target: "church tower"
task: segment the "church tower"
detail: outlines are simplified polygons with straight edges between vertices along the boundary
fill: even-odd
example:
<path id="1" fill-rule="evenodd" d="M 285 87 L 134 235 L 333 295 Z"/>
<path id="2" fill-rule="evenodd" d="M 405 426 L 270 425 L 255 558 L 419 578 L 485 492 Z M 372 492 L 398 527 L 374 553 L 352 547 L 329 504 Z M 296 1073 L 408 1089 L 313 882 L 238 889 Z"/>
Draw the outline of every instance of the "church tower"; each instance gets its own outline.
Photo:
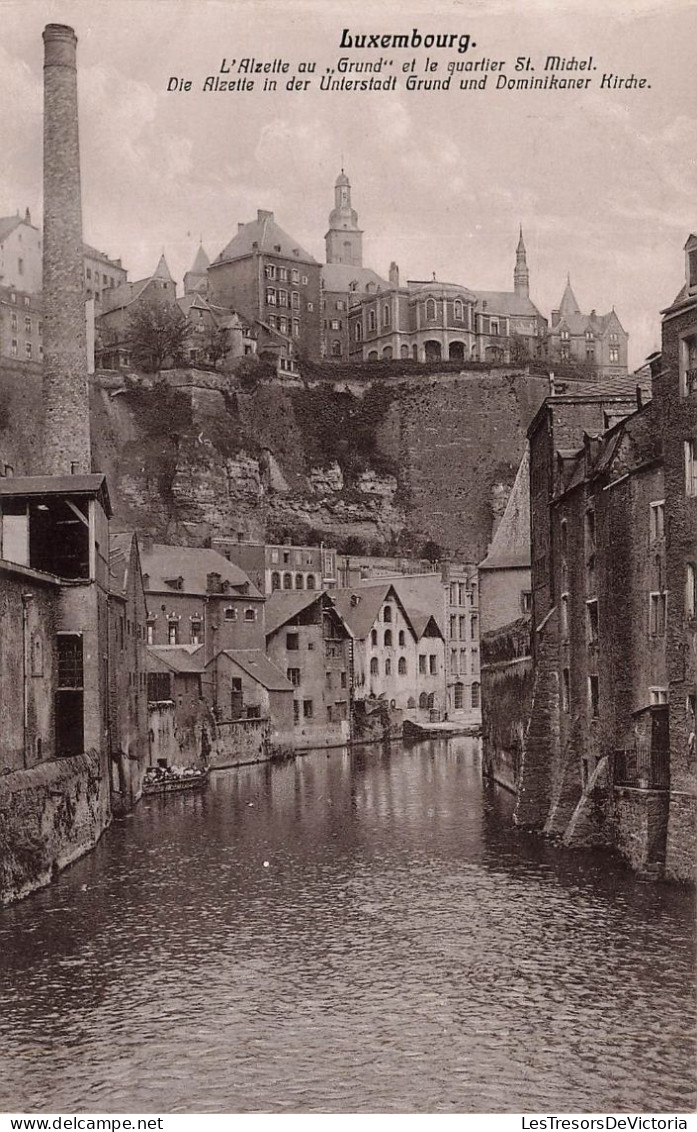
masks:
<path id="1" fill-rule="evenodd" d="M 358 215 L 351 205 L 351 185 L 343 169 L 335 181 L 335 205 L 329 216 L 329 229 L 325 236 L 326 252 L 326 260 L 328 264 L 347 264 L 362 267 L 362 231 L 358 227 Z"/>
<path id="2" fill-rule="evenodd" d="M 526 253 L 521 224 L 520 231 L 520 236 L 516 251 L 516 264 L 514 274 L 514 294 L 529 298 L 529 272 L 526 260 Z"/>

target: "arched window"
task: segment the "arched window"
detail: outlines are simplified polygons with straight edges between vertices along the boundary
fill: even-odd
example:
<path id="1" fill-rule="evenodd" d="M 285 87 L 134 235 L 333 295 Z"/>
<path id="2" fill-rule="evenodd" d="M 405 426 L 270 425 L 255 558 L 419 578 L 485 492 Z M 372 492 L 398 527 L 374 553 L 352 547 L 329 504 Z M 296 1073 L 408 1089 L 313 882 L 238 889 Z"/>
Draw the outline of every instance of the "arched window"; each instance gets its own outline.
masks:
<path id="1" fill-rule="evenodd" d="M 271 576 L 271 583 L 272 591 L 280 590 L 281 586 L 281 580 L 279 572 L 274 571 Z"/>
<path id="2" fill-rule="evenodd" d="M 367 361 L 377 361 L 378 359 L 378 355 L 377 350 L 373 350 L 369 352 Z"/>
<path id="3" fill-rule="evenodd" d="M 385 676 L 391 676 L 391 661 L 388 657 L 385 661 Z"/>
<path id="4" fill-rule="evenodd" d="M 314 574 L 308 574 L 307 578 L 306 587 L 309 590 L 315 590 L 315 578 Z"/>
<path id="5" fill-rule="evenodd" d="M 391 322 L 391 312 L 389 304 L 385 304 L 383 308 L 383 326 L 389 326 Z"/>
<path id="6" fill-rule="evenodd" d="M 471 698 L 472 708 L 479 708 L 480 704 L 480 687 L 479 683 L 473 683 L 471 689 Z"/>
<path id="7" fill-rule="evenodd" d="M 687 563 L 686 568 L 685 612 L 687 618 L 691 619 L 696 616 L 697 606 L 697 569 L 694 563 Z"/>
<path id="8" fill-rule="evenodd" d="M 398 643 L 400 647 L 405 647 L 405 634 L 404 630 L 400 630 L 398 636 Z"/>
<path id="9" fill-rule="evenodd" d="M 424 692 L 422 692 L 419 697 L 419 709 L 427 709 L 428 705 L 428 695 Z"/>
<path id="10" fill-rule="evenodd" d="M 414 709 L 416 706 L 416 702 L 414 698 L 415 697 L 410 696 L 407 701 L 407 708 L 410 709 Z"/>
<path id="11" fill-rule="evenodd" d="M 398 675 L 407 675 L 407 663 L 406 658 L 400 657 L 398 661 Z"/>
<path id="12" fill-rule="evenodd" d="M 454 709 L 462 709 L 464 705 L 464 687 L 462 683 L 459 682 L 454 685 Z"/>
<path id="13" fill-rule="evenodd" d="M 298 573 L 295 577 L 295 590 L 302 590 L 304 587 L 304 579 L 302 574 Z"/>
<path id="14" fill-rule="evenodd" d="M 368 328 L 371 332 L 376 330 L 376 314 L 375 310 L 371 309 L 368 313 Z"/>
<path id="15" fill-rule="evenodd" d="M 437 306 L 435 300 L 431 298 L 427 300 L 426 305 L 425 314 L 426 312 L 426 318 L 430 320 L 435 320 L 437 313 Z"/>
<path id="16" fill-rule="evenodd" d="M 378 675 L 378 659 L 375 657 L 373 657 L 370 662 L 370 675 L 374 676 Z"/>
<path id="17" fill-rule="evenodd" d="M 371 645 L 375 647 L 378 643 L 378 633 L 376 629 L 371 630 Z"/>
<path id="18" fill-rule="evenodd" d="M 458 299 L 454 303 L 454 319 L 459 321 L 463 321 L 463 306 L 462 301 Z"/>
<path id="19" fill-rule="evenodd" d="M 341 347 L 341 342 L 338 340 L 333 340 L 331 346 L 331 353 L 333 357 L 341 357 L 342 350 Z"/>
<path id="20" fill-rule="evenodd" d="M 283 576 L 283 590 L 291 590 L 293 587 L 292 575 L 289 573 L 285 573 Z"/>
<path id="21" fill-rule="evenodd" d="M 392 346 L 385 346 L 382 351 L 382 356 L 384 360 L 391 360 L 393 357 L 393 351 Z"/>
<path id="22" fill-rule="evenodd" d="M 383 610 L 383 621 L 386 623 L 392 623 L 392 609 L 390 605 L 386 605 Z"/>
<path id="23" fill-rule="evenodd" d="M 400 348 L 400 355 L 402 359 L 409 359 L 409 346 L 406 344 L 402 344 Z"/>
<path id="24" fill-rule="evenodd" d="M 384 634 L 384 647 L 392 647 L 392 634 L 391 630 L 386 630 Z"/>
<path id="25" fill-rule="evenodd" d="M 362 326 L 360 322 L 356 322 L 354 328 L 354 337 L 357 342 L 362 340 Z"/>

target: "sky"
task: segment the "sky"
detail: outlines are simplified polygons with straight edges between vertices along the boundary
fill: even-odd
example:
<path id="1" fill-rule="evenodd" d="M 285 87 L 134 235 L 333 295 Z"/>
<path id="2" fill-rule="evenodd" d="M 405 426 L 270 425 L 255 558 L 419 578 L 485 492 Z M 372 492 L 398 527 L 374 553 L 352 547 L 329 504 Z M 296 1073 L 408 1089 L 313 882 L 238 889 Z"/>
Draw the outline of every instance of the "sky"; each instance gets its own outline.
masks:
<path id="1" fill-rule="evenodd" d="M 163 249 L 174 278 L 180 283 L 202 240 L 212 260 L 258 208 L 272 209 L 279 224 L 321 262 L 335 178 L 344 162 L 364 237 L 364 263 L 386 277 L 391 260 L 398 262 L 402 279 L 432 277 L 483 290 L 511 289 L 519 224 L 524 226 L 532 299 L 547 318 L 560 301 L 568 273 L 582 310 L 604 313 L 614 306 L 630 336 L 630 365 L 637 366 L 660 342 L 660 313 L 682 285 L 684 240 L 697 228 L 697 4 L 692 0 L 436 0 L 428 4 L 406 0 L 207 0 L 0 0 L 0 216 L 29 208 L 35 223 L 42 217 L 42 29 L 47 22 L 68 23 L 77 33 L 84 236 L 86 241 L 124 262 L 131 280 L 151 274 Z M 582 91 L 496 91 L 491 73 L 486 90 L 459 90 L 457 74 L 448 90 L 407 92 L 401 65 L 415 59 L 415 75 L 423 78 L 426 57 L 439 62 L 438 78 L 446 78 L 447 61 L 504 60 L 503 74 L 513 78 L 516 57 L 529 57 L 541 77 L 547 55 L 594 59 L 594 88 Z M 258 74 L 254 91 L 203 93 L 204 77 L 221 75 L 222 60 L 246 58 L 316 65 L 309 90 L 286 92 L 283 76 L 275 93 L 262 92 Z M 320 75 L 343 57 L 359 62 L 391 57 L 400 89 L 360 93 L 319 91 Z M 341 33 L 409 34 L 468 33 L 476 46 L 461 54 L 454 50 L 340 50 Z M 644 90 L 600 90 L 596 82 L 603 73 L 646 77 Z M 166 91 L 171 77 L 192 80 L 191 92 Z"/>

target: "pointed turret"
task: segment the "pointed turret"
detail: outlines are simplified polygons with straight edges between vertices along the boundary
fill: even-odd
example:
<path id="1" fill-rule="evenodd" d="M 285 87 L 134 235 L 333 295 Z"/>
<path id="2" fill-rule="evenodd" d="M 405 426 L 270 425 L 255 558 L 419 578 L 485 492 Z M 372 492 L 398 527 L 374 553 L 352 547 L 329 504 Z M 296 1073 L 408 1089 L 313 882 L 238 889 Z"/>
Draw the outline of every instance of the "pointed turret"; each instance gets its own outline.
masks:
<path id="1" fill-rule="evenodd" d="M 358 227 L 358 216 L 351 204 L 351 185 L 343 167 L 335 182 L 334 192 L 335 196 L 335 204 L 329 216 L 329 229 L 325 237 L 327 263 L 343 263 L 362 267 L 362 232 Z"/>
<path id="2" fill-rule="evenodd" d="M 172 277 L 163 251 L 158 262 L 156 269 L 151 278 L 159 279 L 170 283 L 174 283 L 173 277 Z"/>
<path id="3" fill-rule="evenodd" d="M 563 296 L 559 308 L 559 312 L 562 317 L 566 315 L 577 314 L 581 313 L 579 305 L 571 287 L 570 279 L 570 275 L 567 275 L 567 281 Z"/>
<path id="4" fill-rule="evenodd" d="M 526 250 L 523 237 L 522 224 L 520 230 L 519 240 L 516 251 L 516 264 L 514 274 L 514 290 L 516 294 L 525 297 L 529 297 L 529 272 L 526 260 Z"/>
<path id="5" fill-rule="evenodd" d="M 201 242 L 191 268 L 184 274 L 184 291 L 185 295 L 193 293 L 207 294 L 208 281 L 207 270 L 210 264 L 210 261 L 203 247 Z"/>

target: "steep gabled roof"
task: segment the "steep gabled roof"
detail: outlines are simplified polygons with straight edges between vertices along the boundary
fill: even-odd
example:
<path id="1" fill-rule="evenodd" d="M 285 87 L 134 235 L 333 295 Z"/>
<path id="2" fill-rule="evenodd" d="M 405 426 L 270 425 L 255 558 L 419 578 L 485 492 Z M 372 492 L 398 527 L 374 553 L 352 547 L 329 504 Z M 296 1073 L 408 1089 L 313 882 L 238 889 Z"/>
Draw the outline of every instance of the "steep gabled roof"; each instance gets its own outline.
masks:
<path id="1" fill-rule="evenodd" d="M 530 537 L 530 486 L 529 451 L 526 447 L 502 517 L 486 556 L 479 566 L 479 570 L 494 569 L 522 569 L 530 567 L 531 560 Z"/>
<path id="2" fill-rule="evenodd" d="M 293 685 L 261 650 L 224 650 L 224 654 L 232 660 L 254 680 L 270 691 L 293 691 Z"/>
<path id="3" fill-rule="evenodd" d="M 143 574 L 147 576 L 146 592 L 173 593 L 180 592 L 205 596 L 207 592 L 207 576 L 211 573 L 219 573 L 222 583 L 227 582 L 230 588 L 230 596 L 241 596 L 260 599 L 261 595 L 245 573 L 217 551 L 209 548 L 198 548 L 153 544 L 149 550 L 142 549 L 141 557 Z M 167 581 L 182 577 L 182 590 L 177 592 Z"/>
<path id="4" fill-rule="evenodd" d="M 134 532 L 122 532 L 120 533 L 111 533 L 109 540 L 109 565 L 110 591 L 122 597 L 126 595 L 128 584 L 128 574 L 134 537 Z"/>
<path id="5" fill-rule="evenodd" d="M 529 297 L 512 292 L 486 291 L 476 290 L 475 293 L 479 310 L 486 303 L 486 314 L 493 315 L 504 315 L 516 317 L 529 317 L 544 318 Z"/>
<path id="6" fill-rule="evenodd" d="M 410 617 L 394 586 L 394 580 L 383 583 L 344 589 L 332 590 L 331 596 L 336 608 L 354 638 L 361 640 L 366 638 L 378 619 L 380 610 L 387 599 L 392 598 L 396 601 L 416 638 L 417 634 Z"/>
<path id="7" fill-rule="evenodd" d="M 204 651 L 202 645 L 164 645 L 160 646 L 148 646 L 148 671 L 162 671 L 163 665 L 176 673 L 202 673 L 204 669 Z"/>
<path id="8" fill-rule="evenodd" d="M 289 621 L 324 597 L 324 593 L 320 590 L 308 591 L 292 591 L 275 591 L 266 599 L 265 630 L 267 638 Z"/>
<path id="9" fill-rule="evenodd" d="M 259 210 L 256 220 L 239 225 L 237 234 L 232 238 L 213 263 L 217 264 L 245 257 L 257 251 L 316 266 L 318 262 L 276 223 L 272 212 Z"/>
<path id="10" fill-rule="evenodd" d="M 398 595 L 408 615 L 418 639 L 422 638 L 430 619 L 434 619 L 439 633 L 443 637 L 445 628 L 443 622 L 445 605 L 443 584 L 440 574 L 434 572 L 425 574 L 405 575 L 391 579 L 391 583 Z"/>
<path id="11" fill-rule="evenodd" d="M 0 217 L 0 243 L 17 228 L 21 224 L 25 222 L 20 216 Z"/>

